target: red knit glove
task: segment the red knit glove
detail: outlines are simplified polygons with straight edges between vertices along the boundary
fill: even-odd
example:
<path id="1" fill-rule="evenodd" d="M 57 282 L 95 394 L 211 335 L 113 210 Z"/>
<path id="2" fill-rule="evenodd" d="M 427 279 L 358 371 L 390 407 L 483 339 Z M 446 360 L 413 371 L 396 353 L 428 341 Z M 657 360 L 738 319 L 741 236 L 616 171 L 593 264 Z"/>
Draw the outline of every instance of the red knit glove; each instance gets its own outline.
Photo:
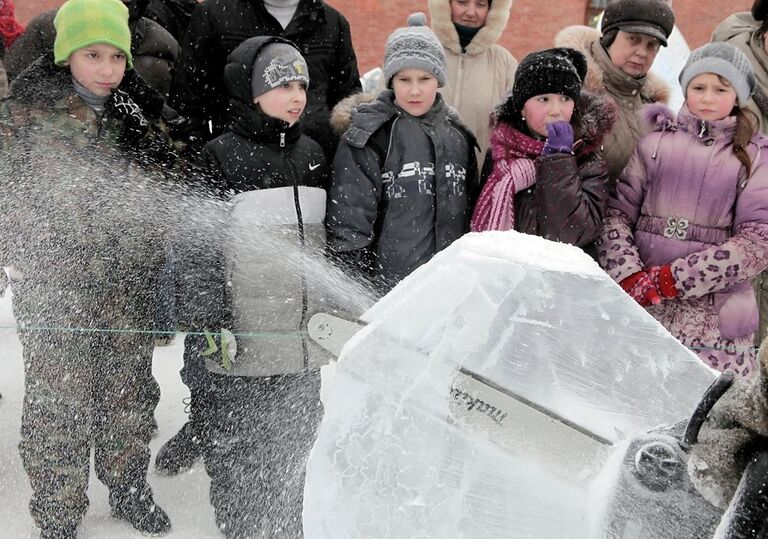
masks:
<path id="1" fill-rule="evenodd" d="M 639 271 L 622 280 L 619 284 L 624 290 L 643 307 L 659 304 L 662 301 L 658 291 L 645 271 Z"/>
<path id="2" fill-rule="evenodd" d="M 675 280 L 671 271 L 671 266 L 669 264 L 662 266 L 652 266 L 646 270 L 651 281 L 663 298 L 673 298 L 679 296 L 679 291 L 676 286 Z"/>

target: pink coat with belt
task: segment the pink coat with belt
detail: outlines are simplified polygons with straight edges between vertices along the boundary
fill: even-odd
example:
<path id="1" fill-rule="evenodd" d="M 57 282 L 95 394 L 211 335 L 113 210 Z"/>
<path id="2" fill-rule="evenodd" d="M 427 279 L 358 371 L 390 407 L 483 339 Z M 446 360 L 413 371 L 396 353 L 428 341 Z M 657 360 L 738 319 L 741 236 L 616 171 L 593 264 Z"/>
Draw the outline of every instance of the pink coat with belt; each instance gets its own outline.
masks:
<path id="1" fill-rule="evenodd" d="M 641 139 L 610 198 L 598 249 L 600 263 L 617 282 L 648 266 L 670 264 L 680 295 L 649 308 L 649 312 L 685 345 L 693 349 L 707 364 L 719 370 L 732 369 L 745 376 L 754 370 L 753 334 L 757 327 L 757 307 L 750 280 L 768 266 L 768 139 L 756 134 L 746 149 L 752 160 L 750 175 L 733 153 L 733 139 L 736 128 L 735 116 L 711 123 L 697 119 L 684 105 L 676 120 L 666 106 L 652 105 L 644 113 L 656 130 Z"/>

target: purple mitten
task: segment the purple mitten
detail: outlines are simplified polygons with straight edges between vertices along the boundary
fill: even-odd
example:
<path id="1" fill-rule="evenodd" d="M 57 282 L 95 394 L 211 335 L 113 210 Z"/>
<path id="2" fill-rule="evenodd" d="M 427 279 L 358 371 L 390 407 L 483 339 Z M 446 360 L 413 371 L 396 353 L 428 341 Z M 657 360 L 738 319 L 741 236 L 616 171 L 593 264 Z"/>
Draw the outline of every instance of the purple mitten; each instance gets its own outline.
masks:
<path id="1" fill-rule="evenodd" d="M 558 121 L 546 124 L 546 128 L 548 136 L 542 151 L 542 155 L 549 155 L 555 153 L 572 153 L 572 148 L 574 139 L 573 129 L 569 122 L 562 121 Z"/>

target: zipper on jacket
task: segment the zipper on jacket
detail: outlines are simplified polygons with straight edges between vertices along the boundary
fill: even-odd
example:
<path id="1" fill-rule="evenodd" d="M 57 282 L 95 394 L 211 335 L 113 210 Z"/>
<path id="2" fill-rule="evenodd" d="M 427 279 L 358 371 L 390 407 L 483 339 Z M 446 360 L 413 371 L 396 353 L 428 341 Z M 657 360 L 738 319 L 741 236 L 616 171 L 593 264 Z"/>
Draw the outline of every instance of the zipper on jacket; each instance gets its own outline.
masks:
<path id="1" fill-rule="evenodd" d="M 299 175 L 292 160 L 283 149 L 282 154 L 293 180 L 293 192 L 295 209 L 297 218 L 299 237 L 302 250 L 305 246 L 305 236 L 303 222 L 303 218 L 300 201 L 299 190 Z M 307 327 L 308 319 L 308 295 L 307 284 L 304 272 L 300 275 L 302 294 L 300 327 L 302 330 Z M 304 369 L 309 369 L 309 355 L 306 337 L 302 337 L 301 341 L 302 347 L 303 363 Z M 281 147 L 285 147 L 285 134 L 281 132 Z"/>
<path id="2" fill-rule="evenodd" d="M 285 136 L 286 136 L 285 132 L 281 132 L 280 135 L 280 148 L 285 148 Z M 287 155 L 286 158 L 287 160 Z"/>

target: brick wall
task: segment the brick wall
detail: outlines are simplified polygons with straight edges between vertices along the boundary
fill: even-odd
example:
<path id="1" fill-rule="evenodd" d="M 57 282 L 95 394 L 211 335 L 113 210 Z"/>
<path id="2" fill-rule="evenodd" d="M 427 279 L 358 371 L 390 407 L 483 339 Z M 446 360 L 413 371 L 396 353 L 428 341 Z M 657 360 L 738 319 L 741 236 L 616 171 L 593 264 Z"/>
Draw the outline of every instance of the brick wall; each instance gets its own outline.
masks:
<path id="1" fill-rule="evenodd" d="M 531 51 L 551 46 L 554 35 L 565 26 L 584 23 L 589 0 L 514 0 L 510 21 L 500 43 L 507 48 L 519 59 Z M 353 41 L 362 73 L 380 64 L 387 36 L 393 29 L 404 25 L 409 13 L 417 11 L 427 11 L 427 0 L 328 0 L 329 4 L 340 10 L 349 19 L 352 30 Z M 712 0 L 674 0 L 673 4 L 676 14 L 678 25 L 692 48 L 707 42 L 714 27 L 730 13 L 748 10 L 753 0 L 731 0 L 727 2 L 716 2 Z M 36 14 L 60 5 L 64 0 L 15 0 L 18 19 L 25 23 Z"/>

